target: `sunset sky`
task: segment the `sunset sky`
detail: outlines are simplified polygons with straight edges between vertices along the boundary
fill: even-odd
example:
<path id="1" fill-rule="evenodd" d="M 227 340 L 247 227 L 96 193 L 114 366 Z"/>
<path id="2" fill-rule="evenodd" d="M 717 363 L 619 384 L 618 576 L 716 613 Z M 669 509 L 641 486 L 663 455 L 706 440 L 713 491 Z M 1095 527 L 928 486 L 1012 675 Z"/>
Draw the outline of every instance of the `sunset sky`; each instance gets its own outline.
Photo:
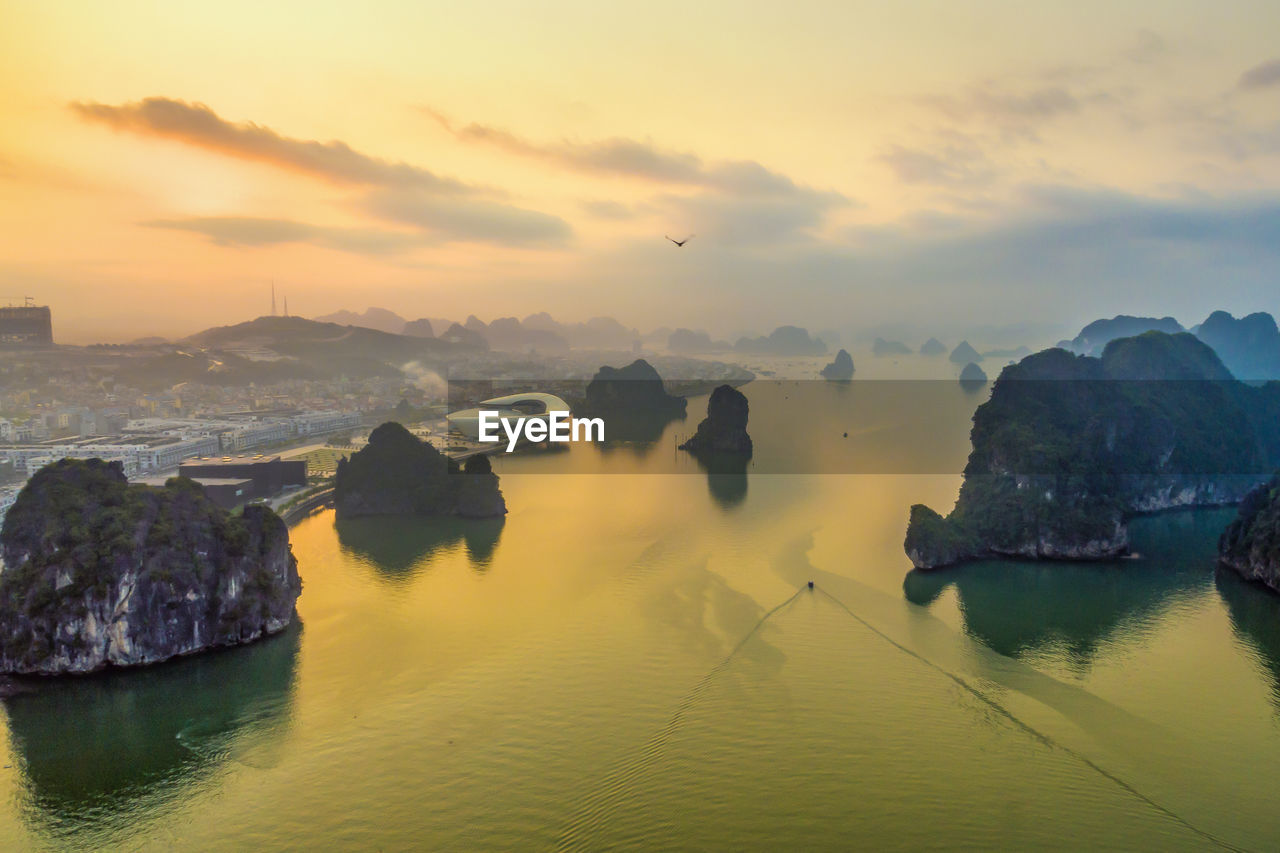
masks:
<path id="1" fill-rule="evenodd" d="M 75 343 L 185 333 L 266 313 L 272 279 L 297 315 L 378 305 L 408 316 L 496 317 L 546 310 L 567 321 L 608 313 L 633 326 L 699 326 L 721 335 L 794 323 L 814 328 L 863 329 L 909 324 L 926 331 L 1021 323 L 1068 329 L 1111 313 L 1173 314 L 1189 325 L 1215 309 L 1280 311 L 1280 3 L 1181 2 L 685 3 L 31 3 L 0 0 L 0 293 L 53 306 L 57 339 Z M 681 250 L 661 238 L 698 234 Z"/>

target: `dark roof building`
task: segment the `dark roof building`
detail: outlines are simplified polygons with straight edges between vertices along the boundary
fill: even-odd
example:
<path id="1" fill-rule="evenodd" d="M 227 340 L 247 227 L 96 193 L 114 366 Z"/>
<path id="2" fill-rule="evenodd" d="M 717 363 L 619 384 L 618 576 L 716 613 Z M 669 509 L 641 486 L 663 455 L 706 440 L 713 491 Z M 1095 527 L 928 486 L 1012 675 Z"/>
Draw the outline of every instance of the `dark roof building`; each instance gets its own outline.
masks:
<path id="1" fill-rule="evenodd" d="M 306 484 L 307 465 L 305 460 L 284 461 L 277 455 L 267 456 L 258 455 L 254 456 L 228 456 L 190 459 L 179 466 L 179 475 L 199 481 L 208 480 L 239 480 L 252 482 L 251 489 L 243 499 L 271 496 L 290 486 L 302 486 Z"/>

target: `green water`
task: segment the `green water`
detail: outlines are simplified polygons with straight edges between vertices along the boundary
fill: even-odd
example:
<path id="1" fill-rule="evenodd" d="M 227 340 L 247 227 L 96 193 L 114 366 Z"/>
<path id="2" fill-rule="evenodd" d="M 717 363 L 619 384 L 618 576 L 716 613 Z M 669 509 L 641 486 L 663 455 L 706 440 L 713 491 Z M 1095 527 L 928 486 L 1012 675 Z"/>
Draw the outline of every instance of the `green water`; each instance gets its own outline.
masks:
<path id="1" fill-rule="evenodd" d="M 914 574 L 900 547 L 910 503 L 949 508 L 960 482 L 955 474 L 774 475 L 756 467 L 708 476 L 672 449 L 694 421 L 671 423 L 648 442 L 498 460 L 510 516 L 496 524 L 372 519 L 337 525 L 328 511 L 301 522 L 291 534 L 304 582 L 298 625 L 277 639 L 158 667 L 58 683 L 4 702 L 0 848 L 255 849 L 854 849 L 983 848 L 1276 849 L 1280 838 L 1273 792 L 1280 783 L 1280 597 L 1214 571 L 1213 543 L 1232 510 L 1166 514 L 1138 520 L 1132 534 L 1141 559 L 1094 565 L 988 563 Z M 962 467 L 974 398 L 956 394 L 925 422 L 912 404 L 867 410 L 846 387 L 748 386 L 758 456 L 788 457 L 803 472 L 819 453 L 912 458 L 911 445 L 925 440 L 950 472 Z M 800 442 L 779 393 L 812 410 L 814 439 Z"/>

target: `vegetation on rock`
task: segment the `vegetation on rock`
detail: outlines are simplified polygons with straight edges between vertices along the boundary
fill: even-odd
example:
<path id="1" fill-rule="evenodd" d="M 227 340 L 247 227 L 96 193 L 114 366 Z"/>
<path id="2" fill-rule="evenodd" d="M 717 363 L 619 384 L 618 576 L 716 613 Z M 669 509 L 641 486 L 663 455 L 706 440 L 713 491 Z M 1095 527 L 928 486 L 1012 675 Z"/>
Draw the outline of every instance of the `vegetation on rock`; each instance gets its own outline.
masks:
<path id="1" fill-rule="evenodd" d="M 1280 410 L 1280 382 L 1257 388 L 1233 380 L 1211 349 L 1190 335 L 1151 332 L 1109 343 L 1100 358 L 1077 356 L 1060 349 L 1045 350 L 1003 370 L 988 401 L 975 411 L 970 454 L 957 506 L 947 518 L 914 507 L 904 546 L 917 568 L 930 568 L 972 557 L 1003 555 L 1037 558 L 1093 559 L 1126 553 L 1129 544 L 1125 519 L 1129 514 L 1180 506 L 1234 504 L 1280 462 L 1280 434 L 1275 427 Z"/>
<path id="2" fill-rule="evenodd" d="M 726 454 L 749 456 L 753 453 L 752 441 L 746 430 L 749 412 L 748 400 L 743 393 L 728 385 L 721 385 L 714 390 L 708 401 L 708 415 L 699 425 L 694 435 L 679 447 L 684 450 L 703 455 Z"/>
<path id="3" fill-rule="evenodd" d="M 388 421 L 371 432 L 367 446 L 338 464 L 334 484 L 335 507 L 339 518 L 379 515 L 457 516 L 472 518 L 501 516 L 506 513 L 505 503 L 488 459 L 482 456 L 470 458 L 465 470 L 429 444 L 419 439 L 398 423 Z"/>
<path id="4" fill-rule="evenodd" d="M 0 540 L 6 570 L 0 576 L 0 671 L 23 673 L 85 672 L 106 666 L 149 663 L 215 646 L 243 643 L 283 629 L 290 621 L 301 586 L 284 523 L 269 508 L 251 505 L 235 516 L 216 506 L 196 482 L 174 477 L 162 488 L 129 484 L 118 462 L 65 459 L 43 468 L 33 476 L 7 514 Z"/>
<path id="5" fill-rule="evenodd" d="M 1238 516 L 1226 529 L 1219 540 L 1219 559 L 1221 563 L 1235 570 L 1247 579 L 1259 581 L 1280 592 L 1280 476 L 1276 476 L 1249 493 L 1241 504 Z"/>

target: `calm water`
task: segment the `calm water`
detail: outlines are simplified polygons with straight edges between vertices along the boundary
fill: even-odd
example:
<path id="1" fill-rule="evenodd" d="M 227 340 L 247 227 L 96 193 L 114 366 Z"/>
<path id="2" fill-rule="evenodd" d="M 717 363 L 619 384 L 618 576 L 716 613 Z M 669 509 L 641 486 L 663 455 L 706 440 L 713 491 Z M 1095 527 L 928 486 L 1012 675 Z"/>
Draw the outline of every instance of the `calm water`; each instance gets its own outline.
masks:
<path id="1" fill-rule="evenodd" d="M 974 398 L 955 388 L 926 412 L 909 400 L 869 407 L 855 386 L 750 385 L 757 466 L 709 477 L 672 449 L 697 421 L 671 424 L 651 442 L 503 459 L 497 465 L 511 512 L 505 522 L 476 524 L 378 520 L 336 524 L 328 511 L 301 522 L 292 535 L 305 584 L 296 628 L 260 644 L 145 670 L 70 681 L 4 702 L 0 847 L 507 849 L 517 848 L 914 849 L 918 847 L 1268 849 L 1280 847 L 1280 598 L 1214 571 L 1213 543 L 1232 510 L 1159 515 L 1134 524 L 1139 559 L 1087 566 L 984 563 L 926 574 L 911 573 L 901 545 L 909 504 L 952 505 L 959 476 L 925 473 L 837 475 L 761 473 L 769 459 L 788 458 L 791 471 L 817 470 L 825 453 L 874 471 L 869 459 L 930 458 L 906 471 L 960 470 Z M 801 404 L 814 420 L 807 440 L 784 407 Z"/>

